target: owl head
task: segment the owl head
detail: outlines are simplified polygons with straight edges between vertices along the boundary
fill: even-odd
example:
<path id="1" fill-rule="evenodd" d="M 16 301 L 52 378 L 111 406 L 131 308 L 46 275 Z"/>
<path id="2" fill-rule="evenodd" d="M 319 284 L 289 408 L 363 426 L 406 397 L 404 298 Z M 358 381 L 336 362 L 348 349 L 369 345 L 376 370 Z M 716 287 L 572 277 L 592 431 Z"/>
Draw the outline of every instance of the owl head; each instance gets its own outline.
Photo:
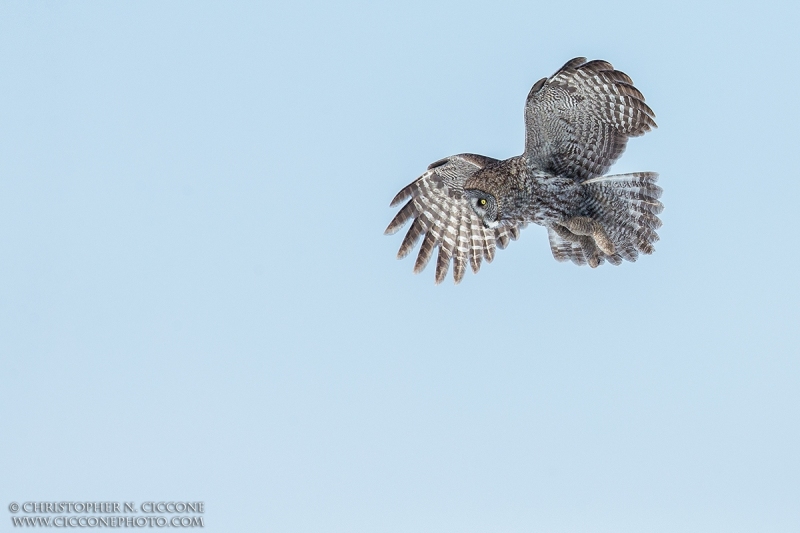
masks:
<path id="1" fill-rule="evenodd" d="M 511 197 L 508 193 L 509 185 L 508 172 L 503 165 L 503 161 L 498 165 L 493 165 L 480 169 L 467 179 L 464 185 L 465 196 L 474 212 L 481 220 L 484 226 L 488 228 L 494 228 L 501 224 L 507 218 L 505 210 L 508 209 Z"/>
<path id="2" fill-rule="evenodd" d="M 488 228 L 496 228 L 499 224 L 499 212 L 497 199 L 494 195 L 481 189 L 475 188 L 465 189 L 465 194 L 471 207 L 475 213 L 480 219 L 484 226 Z"/>

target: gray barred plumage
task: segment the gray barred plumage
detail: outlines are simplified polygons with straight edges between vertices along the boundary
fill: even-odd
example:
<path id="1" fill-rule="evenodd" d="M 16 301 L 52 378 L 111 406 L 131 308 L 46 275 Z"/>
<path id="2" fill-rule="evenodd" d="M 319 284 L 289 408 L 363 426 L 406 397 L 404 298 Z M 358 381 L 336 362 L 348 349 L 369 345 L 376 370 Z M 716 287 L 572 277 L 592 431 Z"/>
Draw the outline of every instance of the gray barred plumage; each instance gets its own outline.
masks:
<path id="1" fill-rule="evenodd" d="M 658 237 L 661 189 L 655 184 L 658 174 L 650 172 L 602 176 L 622 154 L 629 137 L 641 135 L 655 127 L 654 114 L 628 76 L 614 69 L 610 63 L 576 58 L 567 63 L 552 76 L 538 81 L 530 91 L 525 105 L 526 141 L 524 154 L 502 161 L 475 154 L 459 154 L 432 163 L 423 175 L 400 191 L 390 203 L 394 207 L 407 200 L 384 232 L 392 235 L 410 220 L 414 219 L 398 251 L 398 259 L 407 256 L 422 237 L 414 272 L 422 271 L 438 246 L 435 283 L 443 282 L 452 259 L 455 283 L 462 281 L 468 263 L 476 274 L 484 258 L 491 263 L 497 247 L 503 249 L 530 222 L 546 226 L 554 259 L 595 267 L 607 261 L 618 266 L 623 260 L 635 261 L 640 253 L 651 254 Z"/>

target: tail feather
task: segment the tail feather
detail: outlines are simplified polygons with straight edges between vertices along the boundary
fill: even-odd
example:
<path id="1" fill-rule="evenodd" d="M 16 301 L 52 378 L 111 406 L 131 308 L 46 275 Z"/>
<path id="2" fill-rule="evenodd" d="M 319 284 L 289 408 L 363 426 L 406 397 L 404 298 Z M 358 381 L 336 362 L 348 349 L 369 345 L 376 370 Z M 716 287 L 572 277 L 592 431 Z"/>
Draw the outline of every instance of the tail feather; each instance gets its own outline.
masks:
<path id="1" fill-rule="evenodd" d="M 663 211 L 663 205 L 659 200 L 663 190 L 655 184 L 659 174 L 651 172 L 640 172 L 636 173 L 597 177 L 583 182 L 589 193 L 580 214 L 599 222 L 614 245 L 615 253 L 610 255 L 605 254 L 590 242 L 566 239 L 550 228 L 549 234 L 552 252 L 555 258 L 560 261 L 570 260 L 577 264 L 601 264 L 606 260 L 615 265 L 619 264 L 624 260 L 635 262 L 640 254 L 650 254 L 654 252 L 654 245 L 659 239 L 656 231 L 662 224 L 657 215 Z"/>

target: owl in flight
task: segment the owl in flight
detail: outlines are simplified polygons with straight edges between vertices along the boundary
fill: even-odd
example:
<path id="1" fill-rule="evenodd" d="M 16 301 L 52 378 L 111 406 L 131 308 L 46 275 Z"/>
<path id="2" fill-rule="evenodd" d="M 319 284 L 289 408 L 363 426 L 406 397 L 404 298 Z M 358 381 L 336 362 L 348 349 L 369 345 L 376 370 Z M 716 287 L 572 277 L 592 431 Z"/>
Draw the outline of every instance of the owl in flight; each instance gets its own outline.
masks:
<path id="1" fill-rule="evenodd" d="M 552 76 L 535 82 L 525 103 L 526 142 L 524 154 L 503 161 L 476 154 L 459 154 L 436 161 L 416 180 L 401 190 L 390 203 L 393 207 L 406 202 L 384 232 L 391 235 L 412 220 L 398 253 L 398 259 L 407 256 L 421 237 L 422 241 L 413 272 L 421 272 L 438 246 L 435 283 L 443 282 L 452 259 L 455 284 L 462 280 L 468 262 L 476 274 L 484 258 L 491 263 L 497 247 L 505 248 L 530 221 L 547 227 L 551 249 L 556 260 L 596 267 L 606 261 L 617 266 L 624 260 L 635 261 L 640 253 L 652 254 L 661 222 L 657 215 L 663 210 L 656 172 L 604 175 L 625 150 L 628 138 L 641 135 L 656 127 L 654 114 L 628 76 L 605 61 L 577 58 L 568 62 Z"/>

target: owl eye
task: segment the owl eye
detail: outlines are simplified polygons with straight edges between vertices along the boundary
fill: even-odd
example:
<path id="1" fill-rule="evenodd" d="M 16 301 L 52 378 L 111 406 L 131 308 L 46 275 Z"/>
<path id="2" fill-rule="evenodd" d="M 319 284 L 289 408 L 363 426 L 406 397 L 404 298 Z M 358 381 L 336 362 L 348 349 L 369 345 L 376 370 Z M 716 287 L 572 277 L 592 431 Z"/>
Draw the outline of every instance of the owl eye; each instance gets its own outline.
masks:
<path id="1" fill-rule="evenodd" d="M 487 202 L 485 198 L 481 198 L 478 203 L 479 203 L 480 206 L 486 206 Z"/>

